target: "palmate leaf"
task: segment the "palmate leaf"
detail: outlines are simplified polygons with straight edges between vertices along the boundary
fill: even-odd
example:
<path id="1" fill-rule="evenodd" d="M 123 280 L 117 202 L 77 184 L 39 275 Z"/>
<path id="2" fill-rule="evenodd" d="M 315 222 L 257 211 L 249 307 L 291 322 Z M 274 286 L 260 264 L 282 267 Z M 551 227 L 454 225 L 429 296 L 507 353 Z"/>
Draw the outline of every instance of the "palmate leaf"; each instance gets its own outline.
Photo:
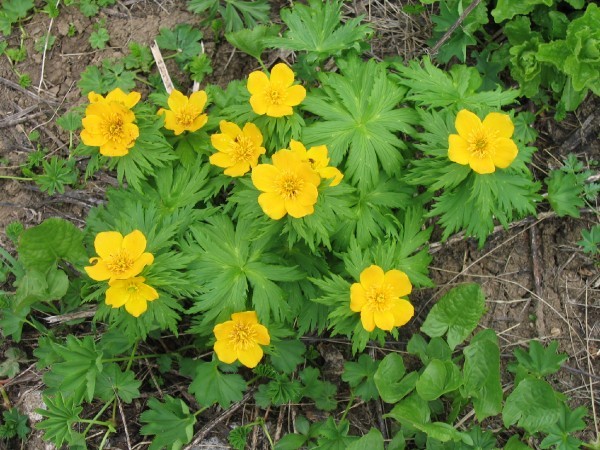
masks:
<path id="1" fill-rule="evenodd" d="M 175 61 L 179 64 L 183 64 L 190 60 L 202 52 L 202 45 L 199 43 L 203 36 L 202 31 L 188 24 L 179 24 L 171 30 L 166 28 L 161 28 L 159 36 L 156 37 L 156 43 L 163 49 L 175 51 Z"/>
<path id="2" fill-rule="evenodd" d="M 47 418 L 36 425 L 36 428 L 45 430 L 44 439 L 51 440 L 59 449 L 64 442 L 70 442 L 74 432 L 71 427 L 80 420 L 79 415 L 84 408 L 77 405 L 73 397 L 64 398 L 62 393 L 58 392 L 54 397 L 44 396 L 43 399 L 47 409 L 37 409 L 36 412 Z"/>
<path id="3" fill-rule="evenodd" d="M 315 406 L 319 409 L 325 411 L 331 411 L 335 409 L 337 405 L 335 398 L 335 395 L 337 390 L 335 385 L 331 382 L 319 380 L 319 370 L 314 367 L 307 367 L 299 373 L 299 376 L 302 381 L 303 385 L 302 393 L 303 397 L 308 397 L 315 401 Z"/>
<path id="4" fill-rule="evenodd" d="M 189 391 L 193 394 L 201 405 L 206 406 L 210 406 L 217 403 L 223 408 L 227 408 L 234 402 L 241 400 L 246 389 L 247 385 L 243 378 L 238 374 L 224 374 L 218 368 L 218 364 L 216 361 L 210 362 L 199 361 L 196 365 L 194 378 L 189 387 Z"/>
<path id="5" fill-rule="evenodd" d="M 296 3 L 293 8 L 281 10 L 281 18 L 288 28 L 283 37 L 267 38 L 265 41 L 269 47 L 282 48 L 295 51 L 304 51 L 309 52 L 311 61 L 324 59 L 352 48 L 360 50 L 372 32 L 371 27 L 366 24 L 360 25 L 363 16 L 348 20 L 344 25 L 341 21 L 342 16 L 341 9 L 343 1 L 335 0 L 324 2 L 320 0 L 309 0 L 307 5 Z"/>
<path id="6" fill-rule="evenodd" d="M 531 340 L 529 343 L 529 347 L 528 351 L 519 348 L 515 349 L 514 354 L 518 364 L 524 369 L 536 377 L 541 378 L 559 371 L 563 363 L 568 359 L 568 355 L 564 353 L 557 353 L 558 345 L 558 341 L 552 341 L 545 349 L 539 341 Z"/>
<path id="7" fill-rule="evenodd" d="M 583 407 L 579 407 L 572 411 L 565 403 L 561 403 L 562 409 L 558 422 L 544 430 L 549 434 L 541 443 L 540 446 L 542 449 L 553 448 L 560 450 L 573 450 L 580 449 L 583 442 L 571 434 L 580 430 L 584 430 L 586 425 L 583 419 L 587 415 L 587 410 Z"/>
<path id="8" fill-rule="evenodd" d="M 164 397 L 165 402 L 163 403 L 152 397 L 148 402 L 149 409 L 143 412 L 140 417 L 141 422 L 146 423 L 140 430 L 141 434 L 146 436 L 151 435 L 155 435 L 152 443 L 148 449 L 157 450 L 165 448 L 169 450 L 179 450 L 192 439 L 193 433 L 193 428 L 196 421 L 195 415 L 191 414 L 188 407 L 183 401 L 168 395 Z"/>
<path id="9" fill-rule="evenodd" d="M 269 16 L 270 6 L 268 0 L 252 0 L 248 1 L 242 0 L 226 0 L 224 5 L 218 0 L 190 0 L 188 4 L 188 9 L 193 12 L 199 14 L 203 14 L 208 10 L 208 20 L 212 20 L 216 16 L 217 12 L 221 15 L 225 23 L 225 31 L 229 32 L 241 30 L 244 28 L 252 28 L 256 26 L 260 23 L 265 23 L 269 21 Z"/>
<path id="10" fill-rule="evenodd" d="M 559 420 L 562 410 L 561 405 L 557 398 L 557 394 L 548 383 L 542 380 L 527 378 L 520 382 L 506 400 L 502 414 L 504 426 L 508 427 L 516 423 L 530 433 L 534 433 L 546 429 L 554 424 Z"/>
<path id="11" fill-rule="evenodd" d="M 344 371 L 342 375 L 342 380 L 348 383 L 356 395 L 366 402 L 373 399 L 377 398 L 379 394 L 374 378 L 374 376 L 379 366 L 380 362 L 373 359 L 365 354 L 361 354 L 356 362 L 350 361 L 344 362 Z"/>
<path id="12" fill-rule="evenodd" d="M 135 374 L 130 370 L 122 371 L 117 364 L 112 363 L 107 365 L 98 377 L 96 387 L 96 396 L 102 400 L 109 402 L 117 395 L 124 403 L 131 403 L 133 399 L 140 397 L 139 389 L 141 382 L 135 379 Z"/>
<path id="13" fill-rule="evenodd" d="M 406 89 L 398 86 L 388 78 L 385 65 L 371 60 L 367 62 L 352 58 L 342 69 L 342 74 L 324 73 L 319 77 L 323 87 L 310 92 L 303 103 L 303 108 L 321 117 L 303 130 L 302 140 L 307 146 L 327 144 L 331 160 L 330 164 L 339 168 L 350 182 L 361 190 L 367 191 L 379 183 L 379 174 L 382 169 L 389 176 L 398 175 L 404 159 L 400 151 L 407 147 L 397 134 L 401 132 L 413 133 L 413 125 L 416 121 L 416 115 L 412 109 L 396 107 L 404 98 Z"/>

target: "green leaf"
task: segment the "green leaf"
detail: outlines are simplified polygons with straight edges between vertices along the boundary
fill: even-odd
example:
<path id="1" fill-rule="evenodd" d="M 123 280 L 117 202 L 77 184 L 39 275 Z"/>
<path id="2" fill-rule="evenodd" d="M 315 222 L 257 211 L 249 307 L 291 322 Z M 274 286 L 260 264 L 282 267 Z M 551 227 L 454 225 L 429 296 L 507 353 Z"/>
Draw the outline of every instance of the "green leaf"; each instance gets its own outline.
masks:
<path id="1" fill-rule="evenodd" d="M 537 5 L 553 6 L 554 0 L 498 0 L 496 7 L 491 12 L 492 15 L 497 23 L 513 18 L 516 15 L 526 15 L 533 11 Z"/>
<path id="2" fill-rule="evenodd" d="M 306 346 L 299 340 L 280 340 L 272 343 L 272 347 L 270 353 L 270 361 L 274 368 L 284 373 L 292 373 L 298 365 L 304 362 L 304 354 L 306 350 Z"/>
<path id="3" fill-rule="evenodd" d="M 261 384 L 258 389 L 255 395 L 256 404 L 263 408 L 267 408 L 271 405 L 278 406 L 291 402 L 294 403 L 298 402 L 302 397 L 302 386 L 300 382 L 296 380 L 292 380 L 286 375 L 280 375 L 273 380 L 266 384 Z"/>
<path id="4" fill-rule="evenodd" d="M 36 412 L 47 418 L 37 424 L 36 428 L 44 430 L 44 439 L 52 441 L 59 449 L 64 442 L 70 442 L 73 433 L 72 425 L 80 421 L 79 415 L 84 407 L 76 405 L 75 399 L 71 397 L 64 398 L 61 393 L 57 393 L 54 397 L 42 396 L 47 409 L 37 409 Z"/>
<path id="5" fill-rule="evenodd" d="M 267 47 L 265 40 L 268 38 L 277 36 L 281 28 L 279 25 L 273 25 L 267 26 L 263 25 L 259 25 L 251 29 L 242 29 L 238 31 L 227 33 L 225 36 L 228 42 L 238 49 L 260 61 L 262 54 Z"/>
<path id="6" fill-rule="evenodd" d="M 318 436 L 317 443 L 318 444 L 317 448 L 324 450 L 346 450 L 357 438 L 353 436 L 348 436 L 349 426 L 349 422 L 346 420 L 341 420 L 337 425 L 331 415 L 326 422 L 320 424 L 316 432 Z"/>
<path id="7" fill-rule="evenodd" d="M 557 353 L 558 341 L 552 341 L 545 349 L 539 341 L 534 340 L 530 340 L 528 352 L 519 348 L 515 349 L 514 354 L 515 358 L 520 366 L 536 377 L 541 378 L 559 371 L 563 363 L 568 359 L 568 355 L 563 353 Z"/>
<path id="8" fill-rule="evenodd" d="M 208 406 L 218 403 L 221 407 L 226 408 L 233 403 L 241 400 L 246 389 L 247 385 L 243 378 L 238 374 L 223 374 L 218 368 L 218 362 L 205 362 L 199 361 L 196 367 L 194 378 L 189 387 L 189 391 L 193 394 L 201 405 Z"/>
<path id="9" fill-rule="evenodd" d="M 548 383 L 542 380 L 527 378 L 520 382 L 510 395 L 507 397 L 502 414 L 504 426 L 508 427 L 516 423 L 530 433 L 534 433 L 546 429 L 554 424 L 559 420 L 562 409 L 557 399 L 557 394 Z"/>
<path id="10" fill-rule="evenodd" d="M 580 183 L 576 175 L 572 173 L 567 173 L 561 170 L 553 170 L 545 181 L 548 187 L 548 194 L 547 198 L 552 208 L 560 218 L 566 215 L 577 218 L 580 217 L 579 209 L 583 207 L 585 203 L 582 197 L 584 192 L 584 184 Z"/>
<path id="11" fill-rule="evenodd" d="M 384 441 L 383 437 L 381 433 L 378 429 L 371 428 L 368 433 L 357 440 L 348 445 L 347 450 L 384 450 Z"/>
<path id="12" fill-rule="evenodd" d="M 8 347 L 4 352 L 4 359 L 0 365 L 0 377 L 5 378 L 12 378 L 16 376 L 20 371 L 19 365 L 19 361 L 26 359 L 26 355 L 19 349 L 15 347 Z"/>
<path id="13" fill-rule="evenodd" d="M 81 90 L 83 95 L 87 95 L 90 91 L 101 94 L 105 94 L 117 88 L 127 92 L 135 88 L 135 73 L 125 69 L 124 63 L 121 61 L 106 59 L 102 63 L 102 69 L 95 66 L 89 65 L 84 72 L 82 72 L 80 81 L 78 82 L 78 86 Z"/>
<path id="14" fill-rule="evenodd" d="M 431 412 L 428 403 L 424 400 L 415 392 L 414 393 L 398 402 L 390 412 L 383 417 L 390 417 L 403 424 L 411 424 L 416 423 L 423 424 L 431 421 L 430 420 Z"/>
<path id="15" fill-rule="evenodd" d="M 34 175 L 33 178 L 40 188 L 41 191 L 46 192 L 50 195 L 54 195 L 55 191 L 61 194 L 65 194 L 65 186 L 75 184 L 78 177 L 78 171 L 76 167 L 76 159 L 72 158 L 67 160 L 54 156 L 49 161 L 45 159 L 42 163 L 43 173 Z"/>
<path id="16" fill-rule="evenodd" d="M 500 413 L 502 406 L 503 392 L 500 377 L 500 353 L 497 336 L 493 330 L 488 329 L 480 332 L 475 335 L 468 346 L 464 348 L 463 352 L 465 359 L 463 370 L 464 389 L 465 395 L 472 397 L 477 420 L 481 422 L 486 418 Z"/>
<path id="17" fill-rule="evenodd" d="M 581 246 L 583 252 L 592 255 L 596 255 L 600 252 L 599 248 L 600 244 L 600 225 L 595 225 L 589 230 L 583 229 L 581 232 L 582 239 L 576 243 Z"/>
<path id="18" fill-rule="evenodd" d="M 372 33 L 371 27 L 365 24 L 361 25 L 362 16 L 348 20 L 343 25 L 341 21 L 342 14 L 341 10 L 343 1 L 335 0 L 324 2 L 317 0 L 309 0 L 307 5 L 296 3 L 292 9 L 283 9 L 280 14 L 281 18 L 288 28 L 283 37 L 266 39 L 267 44 L 271 47 L 312 53 L 312 60 L 321 60 L 331 56 L 341 54 L 343 50 L 353 49 L 360 51 L 363 43 Z"/>
<path id="19" fill-rule="evenodd" d="M 440 337 L 447 333 L 447 341 L 451 349 L 453 349 L 467 338 L 476 327 L 484 312 L 485 308 L 485 297 L 479 285 L 475 284 L 466 284 L 454 288 L 441 298 L 438 302 L 431 310 L 421 328 L 421 331 L 431 337 Z"/>
<path id="20" fill-rule="evenodd" d="M 406 374 L 404 363 L 402 357 L 396 353 L 390 353 L 381 361 L 373 377 L 377 390 L 383 401 L 390 403 L 396 403 L 410 393 L 414 389 L 418 376 L 418 372 L 411 372 Z"/>
<path id="21" fill-rule="evenodd" d="M 179 24 L 171 30 L 161 27 L 159 36 L 156 37 L 156 41 L 160 48 L 166 50 L 171 50 L 176 51 L 175 61 L 179 64 L 183 65 L 194 57 L 201 53 L 202 49 L 200 42 L 203 36 L 203 32 L 188 24 Z"/>
<path id="22" fill-rule="evenodd" d="M 372 359 L 371 357 L 365 354 L 361 354 L 357 362 L 347 361 L 344 364 L 344 371 L 342 375 L 342 380 L 348 383 L 356 396 L 360 397 L 365 402 L 377 398 L 379 394 L 374 378 L 374 376 L 379 366 L 380 362 Z"/>
<path id="23" fill-rule="evenodd" d="M 307 437 L 301 434 L 290 433 L 283 436 L 280 440 L 275 443 L 275 450 L 297 450 L 301 448 L 307 441 Z"/>
<path id="24" fill-rule="evenodd" d="M 26 230 L 21 234 L 18 247 L 19 259 L 27 269 L 38 269 L 42 271 L 54 266 L 59 260 L 65 260 L 78 265 L 86 261 L 87 257 L 83 244 L 83 233 L 69 221 L 57 218 L 51 218 L 46 220 L 39 225 Z"/>
<path id="25" fill-rule="evenodd" d="M 205 52 L 200 55 L 193 57 L 191 61 L 185 66 L 185 70 L 189 71 L 191 79 L 198 83 L 202 83 L 206 75 L 213 73 L 213 69 L 211 65 L 211 60 Z"/>
<path id="26" fill-rule="evenodd" d="M 90 46 L 94 49 L 103 49 L 106 47 L 106 43 L 110 40 L 110 36 L 106 28 L 100 28 L 97 30 L 92 32 L 89 39 Z"/>
<path id="27" fill-rule="evenodd" d="M 135 374 L 130 370 L 122 371 L 117 364 L 112 363 L 105 366 L 103 371 L 98 376 L 96 386 L 96 396 L 108 403 L 116 395 L 124 402 L 128 404 L 136 398 L 140 397 L 139 387 L 141 386 L 141 382 L 135 379 Z"/>
<path id="28" fill-rule="evenodd" d="M 147 436 L 150 435 L 155 435 L 149 450 L 158 450 L 166 447 L 168 450 L 179 450 L 193 438 L 193 430 L 196 419 L 195 415 L 191 414 L 187 405 L 181 400 L 168 395 L 164 397 L 164 404 L 155 398 L 151 398 L 148 402 L 149 409 L 143 412 L 140 417 L 141 422 L 146 424 L 140 430 L 140 434 Z"/>
<path id="29" fill-rule="evenodd" d="M 385 65 L 372 60 L 365 62 L 358 59 L 352 59 L 341 69 L 342 74 L 323 73 L 320 78 L 323 88 L 311 90 L 303 103 L 303 108 L 322 118 L 303 129 L 303 141 L 307 146 L 327 144 L 332 165 L 340 168 L 350 182 L 361 190 L 367 192 L 378 184 L 380 169 L 390 176 L 398 175 L 404 159 L 401 152 L 407 146 L 397 135 L 401 132 L 412 133 L 412 124 L 416 121 L 415 113 L 410 109 L 396 107 L 404 98 L 405 90 L 396 85 L 388 78 Z"/>
<path id="30" fill-rule="evenodd" d="M 19 20 L 27 17 L 29 10 L 34 7 L 34 0 L 3 0 L 0 11 L 0 32 L 6 36 L 11 35 L 11 26 Z"/>
<path id="31" fill-rule="evenodd" d="M 2 412 L 4 424 L 0 425 L 0 438 L 11 438 L 18 436 L 22 441 L 26 441 L 27 435 L 31 431 L 27 424 L 29 416 L 25 414 L 21 414 L 15 406 Z"/>
<path id="32" fill-rule="evenodd" d="M 315 406 L 319 409 L 325 411 L 332 411 L 337 407 L 337 403 L 334 397 L 337 390 L 335 385 L 327 381 L 322 381 L 318 379 L 320 374 L 318 369 L 313 367 L 307 367 L 299 373 L 299 376 L 302 381 L 303 385 L 302 395 L 315 401 Z"/>
<path id="33" fill-rule="evenodd" d="M 443 394 L 457 390 L 462 385 L 463 381 L 458 366 L 451 361 L 441 361 L 433 358 L 429 363 L 417 381 L 415 386 L 418 393 L 424 400 L 431 401 L 437 399 Z"/>
<path id="34" fill-rule="evenodd" d="M 582 448 L 583 441 L 570 434 L 586 429 L 586 424 L 583 418 L 587 415 L 587 410 L 583 407 L 579 407 L 572 411 L 565 403 L 561 403 L 562 408 L 560 417 L 556 424 L 551 425 L 545 431 L 549 434 L 541 441 L 540 446 L 543 450 L 552 447 L 558 450 L 576 450 Z"/>
<path id="35" fill-rule="evenodd" d="M 505 450 L 532 450 L 530 449 L 532 448 L 525 444 L 521 441 L 521 437 L 518 435 L 513 435 L 506 443 L 504 449 Z"/>
<path id="36" fill-rule="evenodd" d="M 149 47 L 143 44 L 136 42 L 130 42 L 128 46 L 129 50 L 129 53 L 123 60 L 126 69 L 138 69 L 144 72 L 149 72 L 154 62 L 153 56 Z"/>
<path id="37" fill-rule="evenodd" d="M 67 131 L 75 132 L 81 128 L 82 124 L 82 118 L 81 114 L 73 111 L 69 111 L 56 119 L 56 123 L 62 128 Z"/>

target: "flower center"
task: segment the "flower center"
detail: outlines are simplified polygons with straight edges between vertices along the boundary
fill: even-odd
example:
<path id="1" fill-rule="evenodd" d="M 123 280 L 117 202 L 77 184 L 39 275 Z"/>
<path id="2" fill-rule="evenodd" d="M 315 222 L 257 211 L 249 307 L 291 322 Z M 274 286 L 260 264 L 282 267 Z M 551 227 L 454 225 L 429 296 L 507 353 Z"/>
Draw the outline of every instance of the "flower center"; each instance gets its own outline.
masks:
<path id="1" fill-rule="evenodd" d="M 236 137 L 233 146 L 233 157 L 236 162 L 249 162 L 253 156 L 254 146 L 253 142 L 245 136 L 241 135 Z"/>
<path id="2" fill-rule="evenodd" d="M 193 112 L 186 108 L 184 108 L 177 114 L 176 115 L 176 122 L 184 127 L 187 127 L 191 125 L 195 119 L 197 115 L 193 113 Z"/>
<path id="3" fill-rule="evenodd" d="M 134 262 L 128 253 L 122 250 L 116 254 L 106 261 L 106 265 L 109 271 L 112 273 L 119 275 L 131 268 L 133 266 Z"/>
<path id="4" fill-rule="evenodd" d="M 386 311 L 390 309 L 392 305 L 391 301 L 393 297 L 392 292 L 391 293 L 392 287 L 389 285 L 384 285 L 379 287 L 373 286 L 368 289 L 366 293 L 367 308 L 375 312 L 379 312 Z"/>
<path id="5" fill-rule="evenodd" d="M 283 90 L 278 86 L 271 86 L 266 92 L 267 102 L 274 105 L 280 105 L 283 101 L 285 97 L 285 94 Z"/>
<path id="6" fill-rule="evenodd" d="M 304 180 L 300 178 L 294 173 L 285 170 L 276 182 L 276 190 L 279 195 L 285 199 L 291 200 L 295 199 L 302 189 L 304 185 Z"/>
<path id="7" fill-rule="evenodd" d="M 489 157 L 494 152 L 493 147 L 491 144 L 497 133 L 497 131 L 490 130 L 486 130 L 482 128 L 472 132 L 467 140 L 468 144 L 468 150 L 475 156 L 481 159 Z"/>
<path id="8" fill-rule="evenodd" d="M 104 133 L 104 137 L 108 140 L 122 140 L 124 131 L 123 127 L 124 123 L 122 115 L 118 113 L 112 113 L 107 119 L 105 123 Z"/>
<path id="9" fill-rule="evenodd" d="M 127 287 L 127 290 L 130 295 L 136 294 L 139 290 L 137 283 L 133 282 L 130 282 Z"/>
<path id="10" fill-rule="evenodd" d="M 256 341 L 256 332 L 251 324 L 243 323 L 235 323 L 231 332 L 229 338 L 233 345 L 236 350 L 245 350 L 252 346 Z"/>

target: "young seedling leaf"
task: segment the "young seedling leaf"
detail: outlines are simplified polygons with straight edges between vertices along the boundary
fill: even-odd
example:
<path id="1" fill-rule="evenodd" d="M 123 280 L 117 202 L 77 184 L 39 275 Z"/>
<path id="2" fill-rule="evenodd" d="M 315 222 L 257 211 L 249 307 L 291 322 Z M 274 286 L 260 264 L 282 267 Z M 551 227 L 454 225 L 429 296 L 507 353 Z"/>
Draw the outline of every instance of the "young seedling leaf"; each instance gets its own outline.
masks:
<path id="1" fill-rule="evenodd" d="M 381 398 L 388 403 L 396 403 L 410 393 L 414 388 L 419 374 L 415 372 L 406 373 L 404 363 L 402 357 L 396 353 L 390 353 L 381 361 L 373 377 L 374 382 Z"/>
<path id="2" fill-rule="evenodd" d="M 164 398 L 165 402 L 161 403 L 157 398 L 151 398 L 148 402 L 149 409 L 143 412 L 140 417 L 141 422 L 146 424 L 140 430 L 141 434 L 146 436 L 151 435 L 155 436 L 149 448 L 152 450 L 157 450 L 165 448 L 169 450 L 179 450 L 193 438 L 193 429 L 196 422 L 196 417 L 190 413 L 188 406 L 181 400 L 167 395 Z"/>

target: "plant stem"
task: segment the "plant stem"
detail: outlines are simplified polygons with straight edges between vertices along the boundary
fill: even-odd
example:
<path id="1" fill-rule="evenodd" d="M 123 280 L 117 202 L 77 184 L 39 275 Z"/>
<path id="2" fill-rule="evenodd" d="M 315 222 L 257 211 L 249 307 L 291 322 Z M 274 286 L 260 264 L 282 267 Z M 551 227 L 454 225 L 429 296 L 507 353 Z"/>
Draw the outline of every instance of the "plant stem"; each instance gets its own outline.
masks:
<path id="1" fill-rule="evenodd" d="M 131 367 L 138 347 L 139 341 L 136 341 L 134 345 L 130 356 L 126 367 L 126 370 L 130 370 Z"/>
<path id="2" fill-rule="evenodd" d="M 269 442 L 271 449 L 274 449 L 275 447 L 274 443 L 271 437 L 264 421 L 262 420 L 261 419 L 260 424 L 262 429 Z"/>
<path id="3" fill-rule="evenodd" d="M 165 355 L 163 354 L 146 354 L 142 355 L 136 355 L 132 357 L 131 356 L 127 357 L 123 357 L 104 359 L 102 361 L 103 363 L 116 362 L 122 362 L 126 361 L 142 359 L 147 358 L 157 358 Z"/>
<path id="4" fill-rule="evenodd" d="M 5 179 L 23 181 L 33 181 L 33 178 L 26 177 L 22 177 L 5 175 L 0 175 L 0 179 Z"/>
<path id="5" fill-rule="evenodd" d="M 92 426 L 93 425 L 95 424 L 97 419 L 101 416 L 110 405 L 110 402 L 107 402 L 96 415 L 92 421 L 82 420 L 80 421 L 83 422 L 89 423 L 89 424 L 84 431 L 84 437 L 88 433 Z"/>
<path id="6" fill-rule="evenodd" d="M 8 410 L 9 409 L 12 407 L 10 400 L 2 384 L 0 384 L 0 393 L 2 397 L 3 401 L 3 404 L 4 408 Z"/>
<path id="7" fill-rule="evenodd" d="M 355 397 L 355 395 L 353 391 L 351 391 L 351 395 L 347 405 L 340 420 L 340 422 L 344 420 L 345 420 L 346 417 L 354 401 Z"/>
<path id="8" fill-rule="evenodd" d="M 199 410 L 194 413 L 194 417 L 196 417 L 210 407 L 207 407 L 209 406 L 201 408 Z"/>

